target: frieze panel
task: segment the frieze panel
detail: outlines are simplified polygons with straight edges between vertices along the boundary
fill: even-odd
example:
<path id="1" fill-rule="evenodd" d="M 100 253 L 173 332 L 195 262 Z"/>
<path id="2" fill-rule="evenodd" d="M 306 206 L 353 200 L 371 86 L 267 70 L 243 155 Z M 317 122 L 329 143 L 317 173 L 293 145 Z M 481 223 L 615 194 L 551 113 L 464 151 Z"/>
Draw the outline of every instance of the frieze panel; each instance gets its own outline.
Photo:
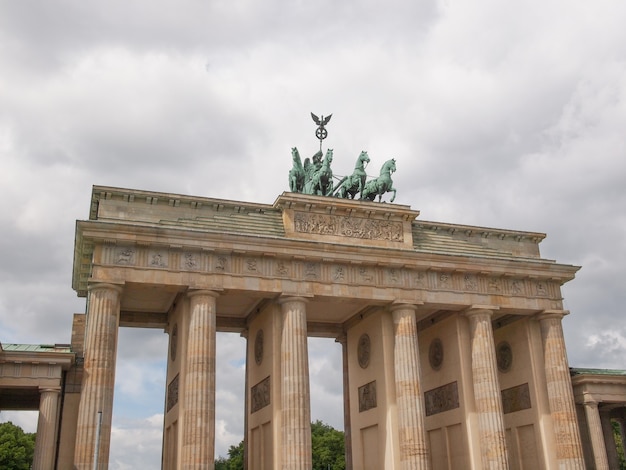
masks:
<path id="1" fill-rule="evenodd" d="M 358 269 L 357 281 L 358 283 L 373 284 L 375 281 L 375 272 L 373 268 L 368 267 L 364 266 L 360 266 Z"/>
<path id="2" fill-rule="evenodd" d="M 428 281 L 428 276 L 426 272 L 422 271 L 415 271 L 411 273 L 412 286 L 419 289 L 423 289 L 428 288 L 429 284 Z"/>
<path id="3" fill-rule="evenodd" d="M 349 278 L 349 272 L 347 267 L 343 265 L 333 265 L 331 269 L 331 278 L 333 282 L 338 283 L 343 283 L 348 282 Z"/>
<path id="4" fill-rule="evenodd" d="M 212 270 L 218 273 L 226 273 L 231 271 L 231 256 L 223 254 L 218 254 L 213 256 L 212 263 Z"/>
<path id="5" fill-rule="evenodd" d="M 168 268 L 168 257 L 169 253 L 165 250 L 150 250 L 148 257 L 148 263 L 149 267 L 158 268 Z"/>
<path id="6" fill-rule="evenodd" d="M 376 381 L 373 381 L 358 388 L 359 404 L 359 412 L 363 412 L 373 408 L 377 407 L 376 385 Z"/>
<path id="7" fill-rule="evenodd" d="M 528 383 L 525 383 L 518 386 L 507 389 L 501 391 L 503 407 L 503 413 L 506 414 L 532 408 Z"/>
<path id="8" fill-rule="evenodd" d="M 465 290 L 468 291 L 478 291 L 478 281 L 477 277 L 473 274 L 469 273 L 465 273 L 463 277 L 463 281 Z"/>
<path id="9" fill-rule="evenodd" d="M 135 264 L 136 250 L 130 247 L 119 247 L 116 251 L 115 259 L 114 263 L 120 265 L 126 265 L 131 266 Z"/>
<path id="10" fill-rule="evenodd" d="M 180 258 L 180 269 L 190 271 L 197 271 L 201 269 L 201 263 L 199 254 L 194 252 L 183 252 Z"/>
<path id="11" fill-rule="evenodd" d="M 385 284 L 395 286 L 403 285 L 403 274 L 404 270 L 396 268 L 386 268 L 385 271 Z"/>
<path id="12" fill-rule="evenodd" d="M 270 375 L 251 388 L 251 412 L 253 413 L 269 405 L 270 403 Z"/>
<path id="13" fill-rule="evenodd" d="M 283 260 L 276 260 L 274 264 L 274 275 L 282 277 L 290 277 L 292 270 L 291 263 L 287 261 Z"/>
<path id="14" fill-rule="evenodd" d="M 295 212 L 294 217 L 294 228 L 296 232 L 303 233 L 321 235 L 331 235 L 350 238 L 403 242 L 404 238 L 403 224 L 400 222 L 362 218 L 308 213 L 302 212 Z"/>
<path id="15" fill-rule="evenodd" d="M 445 272 L 439 272 L 441 273 L 437 273 L 437 284 L 436 284 L 439 289 L 448 290 L 452 289 L 453 287 L 453 277 L 451 273 Z"/>
<path id="16" fill-rule="evenodd" d="M 308 280 L 321 280 L 321 273 L 320 264 L 315 262 L 305 262 L 303 265 L 303 277 Z"/>
<path id="17" fill-rule="evenodd" d="M 176 375 L 173 379 L 168 386 L 167 391 L 167 400 L 166 411 L 168 412 L 178 403 L 179 393 L 179 375 Z"/>
<path id="18" fill-rule="evenodd" d="M 456 381 L 451 383 L 450 383 L 425 392 L 425 402 L 426 416 L 430 416 L 457 408 L 459 407 L 458 386 Z"/>

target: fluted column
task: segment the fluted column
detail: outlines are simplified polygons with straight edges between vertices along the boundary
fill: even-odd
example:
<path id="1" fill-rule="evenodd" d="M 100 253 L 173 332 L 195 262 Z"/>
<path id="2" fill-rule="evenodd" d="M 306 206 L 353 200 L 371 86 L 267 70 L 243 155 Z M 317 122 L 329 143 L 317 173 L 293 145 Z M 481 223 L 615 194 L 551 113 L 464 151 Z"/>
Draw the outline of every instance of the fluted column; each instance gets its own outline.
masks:
<path id="1" fill-rule="evenodd" d="M 353 470 L 352 453 L 352 436 L 351 429 L 350 406 L 350 397 L 349 376 L 348 361 L 347 340 L 347 336 L 344 334 L 337 338 L 336 337 L 336 342 L 340 343 L 342 347 L 343 382 L 343 395 L 344 417 L 344 439 L 346 470 Z"/>
<path id="2" fill-rule="evenodd" d="M 609 466 L 607 456 L 606 449 L 597 401 L 585 401 L 584 405 L 594 457 L 595 467 L 596 470 L 609 470 Z"/>
<path id="3" fill-rule="evenodd" d="M 34 459 L 32 469 L 35 470 L 46 470 L 54 468 L 56 442 L 58 399 L 60 392 L 60 388 L 46 388 L 40 390 L 40 401 L 38 422 L 35 445 Z"/>
<path id="4" fill-rule="evenodd" d="M 298 297 L 287 297 L 280 300 L 282 311 L 281 362 L 282 383 L 281 392 L 282 422 L 282 469 L 287 470 L 310 470 L 312 466 L 310 399 L 307 335 L 306 299 Z"/>
<path id="5" fill-rule="evenodd" d="M 478 423 L 482 463 L 482 469 L 505 469 L 509 468 L 500 388 L 498 380 L 493 333 L 491 322 L 493 311 L 488 308 L 474 307 L 465 313 L 469 320 L 472 366 L 473 385 Z"/>
<path id="6" fill-rule="evenodd" d="M 87 316 L 84 357 L 84 371 L 77 425 L 75 452 L 75 470 L 106 470 L 108 466 L 110 443 L 115 372 L 120 308 L 121 287 L 112 284 L 100 283 L 89 286 L 89 306 Z"/>
<path id="7" fill-rule="evenodd" d="M 613 427 L 611 420 L 611 411 L 606 409 L 599 409 L 599 413 L 602 429 L 609 468 L 614 469 L 619 469 L 619 456 L 618 456 Z"/>
<path id="8" fill-rule="evenodd" d="M 560 469 L 566 470 L 575 469 L 583 470 L 585 467 L 579 428 L 578 426 L 572 387 L 561 321 L 567 311 L 546 311 L 539 316 L 544 352 L 544 363 L 548 398 L 554 430 L 557 461 Z"/>
<path id="9" fill-rule="evenodd" d="M 187 342 L 183 365 L 184 375 L 182 438 L 181 467 L 185 470 L 206 470 L 214 468 L 215 441 L 215 371 L 216 349 L 216 300 L 219 295 L 216 291 L 198 290 L 188 293 L 190 299 L 188 323 Z"/>
<path id="10" fill-rule="evenodd" d="M 425 409 L 420 379 L 421 375 L 418 344 L 416 313 L 416 305 L 398 304 L 391 307 L 394 327 L 394 367 L 400 451 L 400 461 L 402 469 L 411 470 L 430 470 L 430 460 L 427 436 L 425 428 Z"/>

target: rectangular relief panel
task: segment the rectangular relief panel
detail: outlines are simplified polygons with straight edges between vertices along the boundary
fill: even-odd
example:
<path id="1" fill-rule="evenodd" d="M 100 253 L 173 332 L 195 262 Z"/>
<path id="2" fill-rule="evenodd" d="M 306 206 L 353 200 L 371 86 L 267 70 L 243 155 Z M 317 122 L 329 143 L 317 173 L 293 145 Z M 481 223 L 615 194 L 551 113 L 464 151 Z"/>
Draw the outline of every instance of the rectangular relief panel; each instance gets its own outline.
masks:
<path id="1" fill-rule="evenodd" d="M 458 386 L 457 381 L 450 383 L 425 392 L 425 399 L 426 417 L 447 411 L 458 408 L 459 404 Z"/>
<path id="2" fill-rule="evenodd" d="M 513 387 L 501 391 L 503 407 L 503 413 L 506 414 L 515 412 L 531 408 L 530 392 L 528 383 L 526 383 Z"/>
<path id="3" fill-rule="evenodd" d="M 271 400 L 270 385 L 270 375 L 251 388 L 251 412 L 254 413 L 259 410 L 269 405 Z"/>

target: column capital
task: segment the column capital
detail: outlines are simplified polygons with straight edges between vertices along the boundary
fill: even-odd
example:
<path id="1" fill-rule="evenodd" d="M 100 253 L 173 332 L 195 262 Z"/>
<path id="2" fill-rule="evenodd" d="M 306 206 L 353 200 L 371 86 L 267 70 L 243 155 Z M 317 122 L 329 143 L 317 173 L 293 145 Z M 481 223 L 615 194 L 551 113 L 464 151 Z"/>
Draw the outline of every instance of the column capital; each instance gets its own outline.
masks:
<path id="1" fill-rule="evenodd" d="M 554 319 L 561 319 L 570 313 L 569 310 L 561 310 L 555 309 L 553 310 L 545 310 L 537 314 L 536 316 L 539 321 L 543 320 Z"/>
<path id="2" fill-rule="evenodd" d="M 39 393 L 46 393 L 44 392 L 60 394 L 61 392 L 61 388 L 59 387 L 39 387 Z"/>
<path id="3" fill-rule="evenodd" d="M 471 317 L 476 315 L 485 314 L 492 316 L 495 311 L 499 310 L 499 306 L 489 305 L 472 305 L 463 311 L 462 314 L 468 317 Z"/>
<path id="4" fill-rule="evenodd" d="M 219 297 L 220 293 L 218 290 L 206 289 L 190 289 L 187 291 L 187 295 L 190 299 L 192 297 L 204 295 L 205 296 L 210 296 L 215 298 Z"/>
<path id="5" fill-rule="evenodd" d="M 278 299 L 277 302 L 280 304 L 282 304 L 290 302 L 299 302 L 308 303 L 309 299 L 305 297 L 297 295 L 282 294 Z"/>
<path id="6" fill-rule="evenodd" d="M 335 338 L 335 342 L 340 344 L 344 346 L 347 344 L 347 335 L 344 331 L 344 333 L 342 333 L 338 336 Z"/>
<path id="7" fill-rule="evenodd" d="M 90 282 L 87 288 L 89 292 L 93 292 L 99 290 L 111 290 L 115 291 L 120 294 L 123 292 L 124 287 L 124 283 L 99 282 Z"/>
<path id="8" fill-rule="evenodd" d="M 393 312 L 399 310 L 411 310 L 415 312 L 422 306 L 423 306 L 425 302 L 417 301 L 418 302 L 397 300 L 392 302 L 392 303 L 389 307 L 390 311 Z"/>

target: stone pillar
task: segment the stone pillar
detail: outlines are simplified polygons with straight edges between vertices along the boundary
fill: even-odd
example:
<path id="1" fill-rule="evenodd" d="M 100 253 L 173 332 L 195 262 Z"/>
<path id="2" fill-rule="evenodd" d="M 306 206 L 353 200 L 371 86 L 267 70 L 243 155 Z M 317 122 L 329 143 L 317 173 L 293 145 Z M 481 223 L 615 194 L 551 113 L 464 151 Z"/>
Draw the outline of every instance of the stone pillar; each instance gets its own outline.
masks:
<path id="1" fill-rule="evenodd" d="M 84 372 L 76 431 L 75 458 L 75 470 L 108 469 L 114 386 L 120 306 L 122 288 L 116 285 L 100 283 L 89 286 L 89 297 L 84 352 Z"/>
<path id="2" fill-rule="evenodd" d="M 609 470 L 609 466 L 607 456 L 605 444 L 598 406 L 597 402 L 593 401 L 585 401 L 584 405 L 594 457 L 595 467 L 596 470 Z"/>
<path id="3" fill-rule="evenodd" d="M 577 422 L 573 393 L 561 321 L 567 311 L 546 311 L 539 316 L 544 352 L 544 364 L 549 405 L 554 429 L 557 461 L 560 469 L 566 470 L 573 469 L 583 470 L 585 467 L 579 428 Z"/>
<path id="4" fill-rule="evenodd" d="M 214 469 L 215 439 L 215 371 L 216 349 L 216 300 L 219 295 L 217 292 L 208 290 L 197 290 L 189 292 L 190 303 L 189 308 L 187 343 L 183 365 L 184 375 L 184 385 L 182 405 L 182 441 L 181 468 L 188 470 Z"/>
<path id="5" fill-rule="evenodd" d="M 431 468 L 428 441 L 425 426 L 425 408 L 421 386 L 421 373 L 419 359 L 416 313 L 416 306 L 407 304 L 395 304 L 391 309 L 394 326 L 394 368 L 397 406 L 398 414 L 398 429 L 400 449 L 400 461 L 402 469 L 411 470 L 428 470 Z"/>
<path id="6" fill-rule="evenodd" d="M 473 307 L 465 313 L 469 320 L 472 364 L 472 374 L 481 450 L 482 468 L 487 469 L 505 469 L 509 468 L 500 386 L 498 380 L 494 340 L 491 319 L 493 312 L 491 307 Z"/>
<path id="7" fill-rule="evenodd" d="M 348 362 L 347 339 L 345 334 L 335 340 L 342 345 L 343 373 L 343 395 L 344 417 L 344 436 L 345 454 L 346 470 L 353 470 L 351 438 L 352 440 L 351 429 L 350 406 L 349 367 L 348 369 Z"/>
<path id="8" fill-rule="evenodd" d="M 612 468 L 619 469 L 619 460 L 611 418 L 611 411 L 605 409 L 599 410 L 600 417 L 607 458 L 609 464 L 609 468 L 614 469 Z"/>
<path id="9" fill-rule="evenodd" d="M 248 437 L 249 427 L 249 411 L 250 413 L 249 404 L 250 397 L 249 384 L 249 376 L 248 372 L 250 351 L 249 350 L 250 345 L 249 336 L 249 330 L 246 329 L 239 335 L 246 340 L 245 372 L 244 385 L 244 435 L 243 439 L 244 443 L 243 470 L 248 470 L 249 466 L 248 462 L 249 460 L 249 441 Z"/>
<path id="10" fill-rule="evenodd" d="M 46 388 L 40 390 L 40 401 L 38 422 L 35 445 L 34 459 L 32 469 L 35 470 L 46 470 L 54 468 L 55 458 L 58 408 L 58 399 L 60 392 L 60 388 Z"/>
<path id="11" fill-rule="evenodd" d="M 285 297 L 280 300 L 282 311 L 281 364 L 282 385 L 281 390 L 282 425 L 282 469 L 287 470 L 310 470 L 312 465 L 310 398 L 307 333 L 306 299 L 298 297 Z"/>

